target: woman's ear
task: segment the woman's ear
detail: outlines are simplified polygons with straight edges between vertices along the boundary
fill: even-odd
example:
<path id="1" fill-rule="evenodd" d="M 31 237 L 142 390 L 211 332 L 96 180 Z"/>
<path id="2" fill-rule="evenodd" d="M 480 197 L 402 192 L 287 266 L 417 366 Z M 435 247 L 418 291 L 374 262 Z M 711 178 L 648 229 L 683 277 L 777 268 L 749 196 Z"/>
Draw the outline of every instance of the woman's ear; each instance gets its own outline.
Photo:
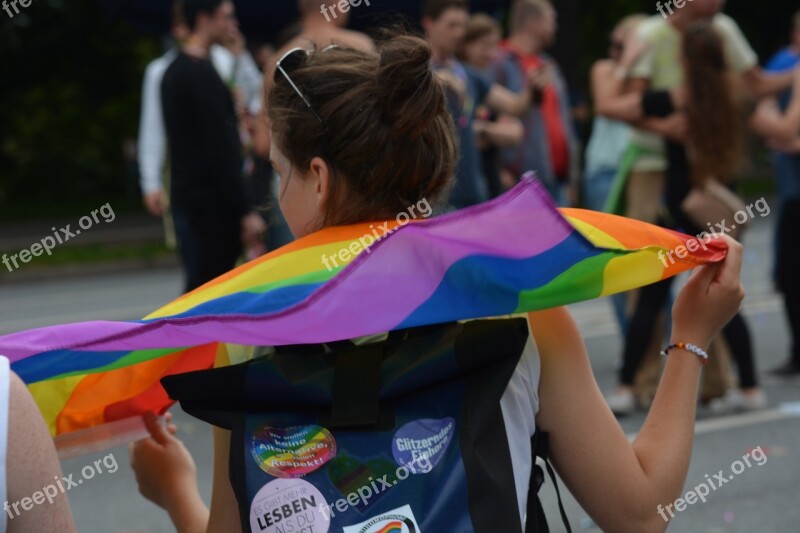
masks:
<path id="1" fill-rule="evenodd" d="M 309 164 L 309 169 L 308 178 L 312 179 L 313 194 L 315 194 L 317 207 L 321 212 L 325 212 L 325 209 L 330 198 L 332 171 L 328 163 L 320 157 L 314 157 Z"/>

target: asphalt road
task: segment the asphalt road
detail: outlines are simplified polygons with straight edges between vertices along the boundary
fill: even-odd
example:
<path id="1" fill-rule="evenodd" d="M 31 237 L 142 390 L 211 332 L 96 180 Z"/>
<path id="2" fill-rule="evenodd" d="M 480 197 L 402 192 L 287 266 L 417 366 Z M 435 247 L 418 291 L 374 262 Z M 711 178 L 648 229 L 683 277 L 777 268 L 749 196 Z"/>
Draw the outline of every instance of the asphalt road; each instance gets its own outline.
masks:
<path id="1" fill-rule="evenodd" d="M 796 532 L 800 523 L 800 450 L 800 380 L 780 380 L 761 375 L 773 408 L 756 414 L 713 417 L 705 410 L 700 411 L 694 450 L 686 491 L 722 471 L 730 478 L 731 465 L 749 451 L 761 446 L 767 461 L 751 466 L 709 495 L 706 502 L 693 504 L 675 518 L 669 531 L 690 533 L 757 532 Z M 120 320 L 139 318 L 177 295 L 182 282 L 179 271 L 157 270 L 139 273 L 36 283 L 17 283 L 8 275 L 0 286 L 0 334 L 51 324 L 95 319 Z M 139 496 L 125 446 L 104 453 L 63 462 L 64 471 L 80 477 L 81 468 L 107 456 L 105 472 L 70 490 L 69 495 L 79 532 L 149 532 L 174 531 L 165 513 Z M 746 239 L 745 284 L 749 293 L 744 310 L 753 331 L 759 371 L 774 367 L 786 357 L 789 342 L 780 300 L 771 290 L 769 276 L 771 261 L 771 218 L 758 222 Z M 613 386 L 621 345 L 609 303 L 595 300 L 571 308 L 588 344 L 595 373 L 603 391 Z M 174 409 L 180 433 L 197 462 L 201 491 L 207 502 L 210 497 L 213 446 L 209 428 Z M 578 504 L 567 493 L 565 503 L 574 531 L 598 531 Z M 553 531 L 563 531 L 549 480 L 541 492 Z M 642 424 L 644 413 L 621 420 L 623 429 L 632 437 Z"/>

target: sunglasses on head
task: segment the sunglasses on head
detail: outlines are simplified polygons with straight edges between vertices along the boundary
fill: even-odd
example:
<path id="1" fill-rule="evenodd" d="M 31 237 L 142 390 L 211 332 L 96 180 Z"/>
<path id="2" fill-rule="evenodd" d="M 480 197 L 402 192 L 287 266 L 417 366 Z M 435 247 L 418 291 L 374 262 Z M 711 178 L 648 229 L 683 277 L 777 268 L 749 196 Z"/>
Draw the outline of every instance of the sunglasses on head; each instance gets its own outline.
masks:
<path id="1" fill-rule="evenodd" d="M 305 62 L 311 53 L 310 51 L 298 47 L 288 51 L 277 61 L 274 81 L 278 82 L 278 74 L 282 75 L 301 99 L 320 124 L 324 125 L 324 121 L 313 107 L 300 89 L 291 78 L 291 74 Z M 337 45 L 331 45 L 321 50 L 324 52 L 337 47 Z"/>

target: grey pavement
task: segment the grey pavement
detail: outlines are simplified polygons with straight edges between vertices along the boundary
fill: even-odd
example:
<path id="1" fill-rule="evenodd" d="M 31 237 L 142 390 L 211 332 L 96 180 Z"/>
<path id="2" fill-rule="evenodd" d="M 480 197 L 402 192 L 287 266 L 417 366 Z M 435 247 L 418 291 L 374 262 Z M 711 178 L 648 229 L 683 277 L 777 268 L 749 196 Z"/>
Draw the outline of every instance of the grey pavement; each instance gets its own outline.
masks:
<path id="1" fill-rule="evenodd" d="M 708 496 L 706 503 L 696 503 L 677 516 L 669 530 L 682 533 L 767 532 L 797 531 L 800 523 L 800 450 L 800 419 L 796 404 L 800 401 L 800 380 L 780 380 L 763 376 L 763 384 L 774 408 L 757 414 L 716 417 L 701 409 L 686 491 L 722 470 L 729 472 L 732 464 L 753 448 L 761 447 L 768 456 L 764 466 L 752 466 Z M 139 318 L 178 295 L 182 276 L 176 269 L 154 269 L 148 271 L 32 283 L 17 282 L 9 275 L 0 286 L 0 334 L 50 324 L 96 319 L 122 320 Z M 165 513 L 139 496 L 125 446 L 100 454 L 63 461 L 64 472 L 79 475 L 83 467 L 112 452 L 120 470 L 98 476 L 68 493 L 79 531 L 92 532 L 174 531 Z M 779 297 L 770 290 L 769 275 L 771 260 L 771 218 L 757 223 L 745 241 L 747 248 L 744 276 L 749 295 L 744 308 L 753 332 L 759 371 L 779 365 L 788 353 L 788 335 Z M 593 301 L 571 307 L 589 347 L 593 368 L 603 391 L 613 386 L 621 345 L 609 302 Z M 209 501 L 213 459 L 210 428 L 175 409 L 181 436 L 197 462 L 201 494 Z M 572 497 L 566 494 L 565 503 L 574 531 L 598 531 Z M 541 492 L 553 532 L 562 531 L 551 485 L 548 479 Z M 633 436 L 643 424 L 643 412 L 620 421 L 625 432 Z"/>
<path id="2" fill-rule="evenodd" d="M 114 244 L 152 242 L 163 240 L 163 225 L 160 219 L 141 214 L 123 213 L 112 217 L 109 212 L 103 211 L 109 215 L 105 217 L 98 213 L 94 213 L 98 221 L 91 219 L 82 223 L 90 228 L 80 231 L 81 216 L 57 218 L 16 223 L 5 223 L 0 226 L 0 250 L 8 251 L 25 249 L 44 238 L 56 234 L 62 237 L 73 234 L 63 245 L 68 246 L 84 246 L 92 244 Z M 91 216 L 91 210 L 85 215 Z"/>

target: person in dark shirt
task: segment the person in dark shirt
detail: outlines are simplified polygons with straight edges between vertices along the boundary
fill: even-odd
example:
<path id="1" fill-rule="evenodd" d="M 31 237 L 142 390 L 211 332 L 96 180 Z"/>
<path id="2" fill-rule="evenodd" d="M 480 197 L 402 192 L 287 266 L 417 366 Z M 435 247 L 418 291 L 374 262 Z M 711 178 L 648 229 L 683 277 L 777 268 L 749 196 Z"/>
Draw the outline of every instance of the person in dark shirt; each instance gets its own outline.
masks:
<path id="1" fill-rule="evenodd" d="M 163 111 L 171 155 L 171 199 L 178 243 L 185 270 L 187 293 L 232 269 L 242 252 L 242 245 L 259 239 L 264 230 L 264 221 L 249 209 L 244 190 L 242 171 L 242 152 L 238 130 L 238 121 L 231 92 L 219 76 L 209 60 L 209 46 L 222 40 L 236 23 L 233 3 L 221 0 L 185 0 L 183 13 L 192 33 L 181 52 L 165 73 L 162 88 Z"/>

